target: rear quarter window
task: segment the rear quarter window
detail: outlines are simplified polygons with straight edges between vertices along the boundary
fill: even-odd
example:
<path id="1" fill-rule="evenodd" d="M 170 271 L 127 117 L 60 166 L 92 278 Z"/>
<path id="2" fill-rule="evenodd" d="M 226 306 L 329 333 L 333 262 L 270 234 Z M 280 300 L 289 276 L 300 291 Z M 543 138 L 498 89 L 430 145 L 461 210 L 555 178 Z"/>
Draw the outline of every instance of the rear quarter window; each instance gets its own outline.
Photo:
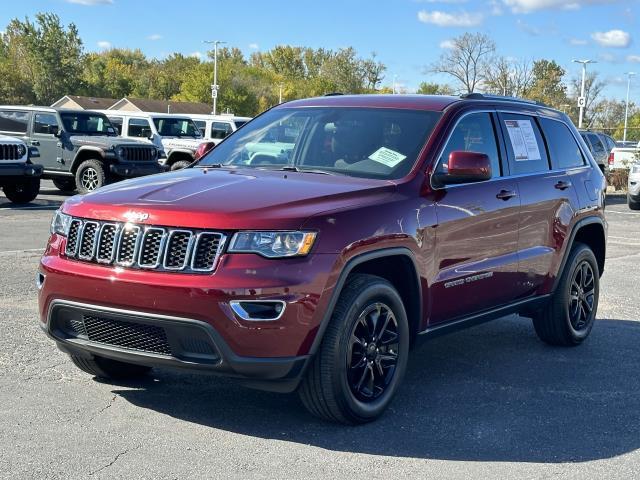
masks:
<path id="1" fill-rule="evenodd" d="M 29 112 L 24 111 L 4 110 L 0 112 L 0 131 L 25 134 L 27 132 L 30 115 Z"/>
<path id="2" fill-rule="evenodd" d="M 548 146 L 551 159 L 552 168 L 557 169 L 569 168 L 582 166 L 586 163 L 578 144 L 569 128 L 562 122 L 541 117 L 540 122 L 547 141 Z"/>

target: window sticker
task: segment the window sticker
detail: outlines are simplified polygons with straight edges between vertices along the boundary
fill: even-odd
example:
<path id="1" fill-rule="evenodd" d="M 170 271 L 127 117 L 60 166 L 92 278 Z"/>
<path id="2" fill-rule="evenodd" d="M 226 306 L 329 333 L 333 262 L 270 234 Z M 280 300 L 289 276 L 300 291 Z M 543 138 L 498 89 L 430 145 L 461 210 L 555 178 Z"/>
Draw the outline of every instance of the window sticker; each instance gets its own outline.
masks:
<path id="1" fill-rule="evenodd" d="M 406 158 L 406 156 L 400 153 L 385 147 L 380 147 L 378 150 L 371 154 L 368 158 L 372 160 L 385 165 L 389 167 L 394 167 Z"/>
<path id="2" fill-rule="evenodd" d="M 541 156 L 533 127 L 530 120 L 505 120 L 505 123 L 513 149 L 516 161 L 534 161 L 541 160 Z"/>

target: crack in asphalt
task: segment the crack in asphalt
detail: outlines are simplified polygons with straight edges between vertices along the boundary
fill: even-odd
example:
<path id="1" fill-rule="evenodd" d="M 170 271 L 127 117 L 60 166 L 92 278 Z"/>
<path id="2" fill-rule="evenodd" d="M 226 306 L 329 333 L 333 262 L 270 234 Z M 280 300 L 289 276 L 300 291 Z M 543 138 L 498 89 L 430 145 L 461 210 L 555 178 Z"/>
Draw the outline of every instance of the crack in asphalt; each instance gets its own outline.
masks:
<path id="1" fill-rule="evenodd" d="M 115 457 L 108 463 L 97 469 L 89 473 L 88 476 L 92 476 L 110 467 L 116 463 L 120 457 L 130 452 L 138 449 L 142 447 L 139 445 L 133 448 L 129 448 L 122 451 L 115 455 Z"/>

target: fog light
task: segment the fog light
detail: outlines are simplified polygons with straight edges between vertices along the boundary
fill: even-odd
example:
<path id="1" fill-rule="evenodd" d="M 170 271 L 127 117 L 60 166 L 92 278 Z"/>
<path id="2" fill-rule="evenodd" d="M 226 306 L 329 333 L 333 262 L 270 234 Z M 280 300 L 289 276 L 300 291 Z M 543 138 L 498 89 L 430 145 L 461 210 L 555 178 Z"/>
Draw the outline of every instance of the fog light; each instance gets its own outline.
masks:
<path id="1" fill-rule="evenodd" d="M 230 305 L 235 314 L 243 320 L 252 321 L 274 321 L 280 319 L 283 314 L 286 307 L 286 302 L 279 300 L 235 300 L 230 302 Z"/>
<path id="2" fill-rule="evenodd" d="M 44 284 L 46 277 L 43 273 L 39 272 L 36 275 L 36 286 L 38 290 L 41 290 Z"/>

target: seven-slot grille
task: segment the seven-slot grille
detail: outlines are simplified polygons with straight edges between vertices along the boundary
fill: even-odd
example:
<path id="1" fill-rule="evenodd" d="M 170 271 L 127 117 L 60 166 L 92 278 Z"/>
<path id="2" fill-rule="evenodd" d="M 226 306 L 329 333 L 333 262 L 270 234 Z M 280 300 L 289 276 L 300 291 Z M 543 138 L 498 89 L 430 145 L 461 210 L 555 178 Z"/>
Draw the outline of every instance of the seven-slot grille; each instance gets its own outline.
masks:
<path id="1" fill-rule="evenodd" d="M 128 146 L 126 147 L 122 147 L 123 159 L 129 161 L 150 161 L 155 159 L 155 149 L 153 148 L 141 146 L 139 147 Z"/>
<path id="2" fill-rule="evenodd" d="M 65 248 L 65 253 L 68 257 L 84 261 L 133 268 L 185 272 L 210 272 L 214 271 L 223 248 L 226 238 L 222 233 L 137 225 L 128 223 L 102 222 L 73 218 L 70 225 Z"/>
<path id="3" fill-rule="evenodd" d="M 0 160 L 18 160 L 23 157 L 19 154 L 19 144 L 0 144 Z"/>

